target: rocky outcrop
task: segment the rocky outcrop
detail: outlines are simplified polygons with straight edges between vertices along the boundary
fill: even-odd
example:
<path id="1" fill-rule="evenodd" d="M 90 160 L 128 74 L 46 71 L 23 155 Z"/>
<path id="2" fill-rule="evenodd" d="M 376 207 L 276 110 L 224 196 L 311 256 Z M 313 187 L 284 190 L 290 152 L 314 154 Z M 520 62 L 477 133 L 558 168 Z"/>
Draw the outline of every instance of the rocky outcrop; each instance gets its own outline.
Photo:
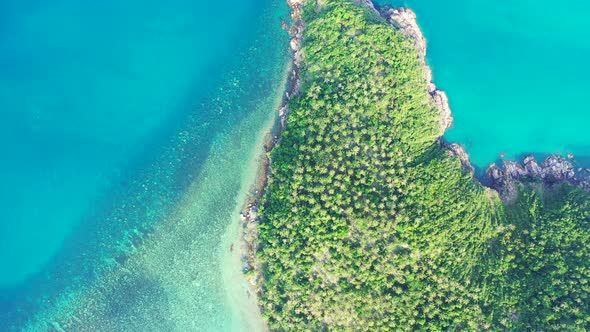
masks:
<path id="1" fill-rule="evenodd" d="M 303 59 L 303 53 L 301 49 L 303 41 L 303 34 L 305 25 L 302 19 L 302 5 L 307 0 L 287 0 L 287 4 L 291 7 L 291 17 L 293 24 L 290 28 L 283 22 L 283 27 L 287 29 L 291 37 L 290 44 L 291 51 L 293 52 L 293 59 L 287 92 L 285 94 L 285 99 L 282 106 L 279 110 L 279 115 L 281 127 L 284 128 L 286 121 L 286 117 L 288 113 L 288 102 L 293 96 L 298 94 L 300 90 L 300 70 Z"/>
<path id="2" fill-rule="evenodd" d="M 588 168 L 580 168 L 576 169 L 575 174 L 573 180 L 577 185 L 589 192 L 590 192 L 590 169 Z"/>
<path id="3" fill-rule="evenodd" d="M 255 256 L 258 249 L 258 230 L 257 226 L 258 218 L 258 207 L 256 202 L 253 202 L 248 205 L 240 215 L 243 228 L 243 237 L 245 248 L 244 252 L 245 254 L 242 260 L 243 265 L 242 268 L 245 274 L 251 271 L 255 272 L 249 274 L 248 281 L 252 287 L 254 287 L 255 292 L 259 294 L 261 290 L 258 282 L 259 276 L 256 272 L 259 271 L 259 263 Z"/>
<path id="4" fill-rule="evenodd" d="M 522 181 L 540 180 L 547 185 L 552 185 L 562 182 L 566 182 L 584 189 L 590 192 L 590 170 L 581 168 L 576 169 L 570 161 L 560 156 L 552 155 L 545 159 L 545 161 L 540 165 L 532 155 L 525 158 L 522 164 L 512 161 L 503 161 L 501 167 L 494 163 L 487 169 L 486 174 L 491 179 L 491 186 L 498 191 L 503 199 L 509 201 L 515 196 L 516 192 L 515 181 Z"/>
<path id="5" fill-rule="evenodd" d="M 460 161 L 463 168 L 472 173 L 474 172 L 474 168 L 471 163 L 468 155 L 464 148 L 460 145 L 455 143 L 449 144 L 441 140 L 441 146 L 448 151 L 449 155 L 453 157 L 457 157 Z"/>
<path id="6" fill-rule="evenodd" d="M 380 13 L 375 7 L 372 1 L 370 0 L 355 0 L 358 4 L 365 7 L 370 9 L 376 13 L 376 14 L 380 15 Z"/>
<path id="7" fill-rule="evenodd" d="M 426 54 L 426 40 L 421 30 L 418 25 L 416 14 L 411 10 L 407 8 L 394 8 L 390 6 L 385 6 L 381 8 L 381 15 L 391 24 L 403 34 L 412 41 L 413 41 L 421 59 L 424 61 Z"/>

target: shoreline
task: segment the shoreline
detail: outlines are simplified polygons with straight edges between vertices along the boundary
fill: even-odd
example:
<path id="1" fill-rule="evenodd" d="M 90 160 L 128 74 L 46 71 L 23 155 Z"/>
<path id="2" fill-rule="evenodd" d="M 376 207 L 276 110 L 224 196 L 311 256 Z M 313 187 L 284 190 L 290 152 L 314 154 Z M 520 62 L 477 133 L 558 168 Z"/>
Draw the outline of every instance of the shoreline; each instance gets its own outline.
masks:
<path id="1" fill-rule="evenodd" d="M 281 25 L 283 29 L 288 31 L 290 38 L 290 49 L 292 53 L 292 57 L 287 67 L 282 99 L 278 108 L 278 118 L 270 128 L 263 143 L 265 153 L 260 155 L 256 172 L 256 180 L 246 198 L 239 214 L 241 229 L 237 240 L 240 244 L 238 250 L 241 260 L 242 271 L 251 292 L 257 300 L 258 309 L 261 310 L 259 298 L 263 291 L 262 287 L 263 283 L 260 267 L 256 254 L 258 247 L 258 232 L 257 228 L 258 218 L 258 208 L 266 188 L 268 177 L 271 171 L 270 166 L 271 161 L 268 154 L 280 140 L 281 133 L 286 124 L 286 118 L 289 111 L 288 104 L 291 99 L 299 93 L 300 85 L 300 67 L 302 59 L 301 46 L 303 37 L 304 23 L 301 16 L 302 12 L 301 6 L 305 0 L 287 0 L 287 4 L 291 9 L 291 26 L 282 20 Z M 268 330 L 264 318 L 265 330 Z M 234 251 L 232 245 L 230 252 Z"/>
<path id="2" fill-rule="evenodd" d="M 226 268 L 223 273 L 224 283 L 232 286 L 226 292 L 230 303 L 233 307 L 236 317 L 240 317 L 242 324 L 246 323 L 249 331 L 269 331 L 268 327 L 261 315 L 261 309 L 258 298 L 259 294 L 255 284 L 248 276 L 247 272 L 253 269 L 254 259 L 252 248 L 256 239 L 256 228 L 250 221 L 254 221 L 256 217 L 257 206 L 265 188 L 269 162 L 267 154 L 277 139 L 276 133 L 280 126 L 280 118 L 273 111 L 259 132 L 257 140 L 248 162 L 248 166 L 243 172 L 240 193 L 236 200 L 234 213 L 235 219 L 227 228 L 220 247 L 222 261 Z M 280 85 L 273 107 L 284 107 L 285 102 L 284 92 L 290 83 L 292 63 L 288 59 L 282 71 Z M 235 330 L 241 330 L 244 326 L 234 326 Z"/>
<path id="3" fill-rule="evenodd" d="M 486 187 L 496 190 L 503 201 L 510 202 L 517 192 L 515 182 L 521 182 L 539 180 L 546 186 L 551 186 L 565 182 L 590 192 L 590 168 L 577 167 L 571 160 L 573 156 L 564 157 L 557 154 L 550 154 L 543 162 L 539 163 L 532 154 L 528 154 L 521 162 L 509 160 L 503 160 L 500 166 L 493 162 L 486 168 L 483 177 L 473 177 L 477 181 Z M 473 174 L 475 170 L 464 147 L 460 144 L 445 141 L 443 135 L 452 125 L 453 118 L 449 103 L 448 97 L 444 91 L 437 88 L 433 80 L 432 70 L 426 61 L 427 47 L 427 42 L 418 24 L 416 15 L 411 9 L 402 7 L 398 8 L 386 5 L 379 8 L 374 5 L 371 0 L 357 0 L 358 3 L 374 11 L 413 42 L 419 54 L 420 60 L 424 67 L 425 76 L 428 86 L 427 91 L 430 96 L 434 106 L 438 109 L 441 116 L 441 131 L 439 139 L 439 143 L 442 148 L 448 151 L 450 155 L 459 159 L 464 169 Z"/>
<path id="4" fill-rule="evenodd" d="M 268 154 L 280 140 L 281 131 L 285 128 L 289 101 L 298 94 L 301 86 L 300 67 L 303 60 L 301 49 L 305 24 L 302 19 L 302 5 L 306 0 L 285 0 L 291 9 L 291 26 L 282 20 L 281 25 L 291 35 L 290 46 L 292 53 L 286 87 L 281 105 L 278 109 L 278 121 L 271 129 L 264 144 L 265 154 L 260 157 L 259 167 L 256 172 L 256 181 L 246 199 L 240 213 L 241 226 L 240 241 L 244 246 L 239 250 L 242 257 L 243 274 L 256 298 L 260 297 L 263 292 L 262 286 L 264 282 L 256 255 L 258 247 L 257 237 L 258 208 L 265 191 L 271 164 Z M 510 201 L 514 195 L 515 181 L 522 181 L 538 179 L 548 186 L 566 182 L 590 192 L 590 168 L 577 168 L 566 158 L 554 154 L 548 156 L 543 163 L 539 164 L 532 155 L 525 158 L 522 165 L 514 161 L 504 160 L 499 168 L 494 162 L 486 169 L 484 178 L 473 176 L 473 180 L 479 182 L 486 188 L 490 188 L 497 192 L 503 201 Z M 370 0 L 352 0 L 360 5 L 373 11 L 393 27 L 414 42 L 419 55 L 419 60 L 423 64 L 428 93 L 434 107 L 440 112 L 440 134 L 437 143 L 451 155 L 459 159 L 464 169 L 473 175 L 475 171 L 463 146 L 458 143 L 446 142 L 443 137 L 446 130 L 452 126 L 453 119 L 448 97 L 444 91 L 437 88 L 433 80 L 432 71 L 426 60 L 427 42 L 417 22 L 415 13 L 410 8 L 386 6 L 378 7 Z M 258 301 L 258 308 L 262 310 Z"/>

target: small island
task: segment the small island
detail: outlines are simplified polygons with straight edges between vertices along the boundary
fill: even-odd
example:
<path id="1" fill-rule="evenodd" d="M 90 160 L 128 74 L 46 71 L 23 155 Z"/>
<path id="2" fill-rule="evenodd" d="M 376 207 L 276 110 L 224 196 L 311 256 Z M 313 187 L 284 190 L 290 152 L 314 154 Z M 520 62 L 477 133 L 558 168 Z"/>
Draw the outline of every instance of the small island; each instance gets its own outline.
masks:
<path id="1" fill-rule="evenodd" d="M 279 141 L 269 154 L 268 178 L 263 197 L 244 217 L 256 230 L 250 232 L 249 276 L 256 287 L 263 315 L 271 330 L 285 331 L 320 330 L 405 331 L 582 331 L 590 328 L 590 199 L 584 170 L 574 170 L 566 160 L 553 157 L 541 165 L 528 158 L 523 166 L 507 162 L 502 169 L 494 166 L 488 170 L 493 187 L 486 187 L 474 178 L 467 156 L 458 145 L 442 143 L 442 135 L 452 120 L 445 95 L 434 86 L 425 59 L 425 42 L 410 10 L 385 7 L 378 12 L 369 0 L 288 0 L 292 8 L 291 45 L 294 51 L 292 82 L 285 107 L 281 109 L 283 128 Z"/>

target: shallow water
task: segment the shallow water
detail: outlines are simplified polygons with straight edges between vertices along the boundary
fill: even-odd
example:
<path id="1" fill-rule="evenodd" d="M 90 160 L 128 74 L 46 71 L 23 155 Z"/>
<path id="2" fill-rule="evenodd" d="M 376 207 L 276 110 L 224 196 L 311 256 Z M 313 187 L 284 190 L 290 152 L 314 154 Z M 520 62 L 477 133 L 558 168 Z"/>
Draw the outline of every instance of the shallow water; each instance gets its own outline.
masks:
<path id="1" fill-rule="evenodd" d="M 60 0 L 49 3 L 40 0 L 10 1 L 0 2 L 0 151 L 2 155 L 0 174 L 0 330 L 64 328 L 68 330 L 226 330 L 242 325 L 227 294 L 223 276 L 228 268 L 225 264 L 221 241 L 229 225 L 236 222 L 236 206 L 247 185 L 242 175 L 260 150 L 259 139 L 275 115 L 288 55 L 286 33 L 280 29 L 279 18 L 287 16 L 288 10 L 282 0 L 162 1 L 84 1 Z"/>
<path id="2" fill-rule="evenodd" d="M 435 84 L 448 93 L 454 118 L 454 125 L 445 135 L 447 140 L 464 144 L 472 160 L 481 169 L 501 157 L 514 159 L 530 152 L 541 156 L 552 153 L 573 154 L 582 165 L 589 166 L 590 140 L 587 129 L 590 118 L 590 107 L 587 101 L 590 71 L 590 66 L 587 60 L 590 56 L 590 22 L 586 19 L 590 11 L 590 2 L 582 0 L 569 0 L 557 3 L 549 1 L 510 0 L 499 3 L 485 0 L 463 0 L 453 1 L 415 0 L 400 1 L 380 0 L 381 4 L 390 3 L 407 5 L 417 13 L 419 23 L 428 41 L 428 60 L 433 68 Z"/>

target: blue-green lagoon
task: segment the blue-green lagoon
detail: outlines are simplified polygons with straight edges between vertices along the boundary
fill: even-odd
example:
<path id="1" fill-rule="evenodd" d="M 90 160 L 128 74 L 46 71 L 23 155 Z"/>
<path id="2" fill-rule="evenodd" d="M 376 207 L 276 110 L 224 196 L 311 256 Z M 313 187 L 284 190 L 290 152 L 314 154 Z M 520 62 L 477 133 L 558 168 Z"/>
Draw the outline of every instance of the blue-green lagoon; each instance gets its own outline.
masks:
<path id="1" fill-rule="evenodd" d="M 281 100 L 289 61 L 288 38 L 278 22 L 289 15 L 285 0 L 145 1 L 4 0 L 0 4 L 0 218 L 0 330 L 15 331 L 205 331 L 260 330 L 262 326 L 257 307 L 240 272 L 239 255 L 228 250 L 239 235 L 238 212 L 254 180 L 263 140 L 276 119 L 276 109 Z M 590 27 L 586 19 L 590 3 L 574 0 L 560 4 L 513 0 L 507 2 L 406 0 L 415 13 L 428 41 L 428 61 L 433 68 L 435 84 L 448 93 L 455 120 L 445 139 L 465 145 L 473 163 L 481 169 L 501 156 L 516 160 L 523 154 L 572 153 L 581 164 L 590 165 L 590 139 L 584 132 L 590 116 L 585 106 L 590 42 L 585 36 Z"/>
<path id="2" fill-rule="evenodd" d="M 484 169 L 498 158 L 519 159 L 525 154 L 533 153 L 541 157 L 548 154 L 573 154 L 579 164 L 590 166 L 590 138 L 587 134 L 587 126 L 590 121 L 590 113 L 587 101 L 590 72 L 590 66 L 587 61 L 590 56 L 590 23 L 587 19 L 590 3 L 583 0 L 569 0 L 564 2 L 513 0 L 498 2 L 483 0 L 437 1 L 425 0 L 408 0 L 404 1 L 378 0 L 379 4 L 405 5 L 416 12 L 418 21 L 428 42 L 428 61 L 433 70 L 435 83 L 448 94 L 454 119 L 453 126 L 445 135 L 446 140 L 463 144 L 475 166 Z"/>
<path id="3" fill-rule="evenodd" d="M 288 16 L 288 8 L 281 0 L 163 1 L 16 1 L 10 0 L 0 3 L 0 150 L 3 156 L 0 171 L 0 330 L 140 331 L 190 331 L 255 330 L 261 327 L 254 299 L 248 297 L 245 281 L 240 274 L 240 266 L 227 253 L 237 234 L 239 208 L 252 182 L 263 137 L 275 121 L 289 58 L 287 34 L 280 28 L 280 19 Z"/>

